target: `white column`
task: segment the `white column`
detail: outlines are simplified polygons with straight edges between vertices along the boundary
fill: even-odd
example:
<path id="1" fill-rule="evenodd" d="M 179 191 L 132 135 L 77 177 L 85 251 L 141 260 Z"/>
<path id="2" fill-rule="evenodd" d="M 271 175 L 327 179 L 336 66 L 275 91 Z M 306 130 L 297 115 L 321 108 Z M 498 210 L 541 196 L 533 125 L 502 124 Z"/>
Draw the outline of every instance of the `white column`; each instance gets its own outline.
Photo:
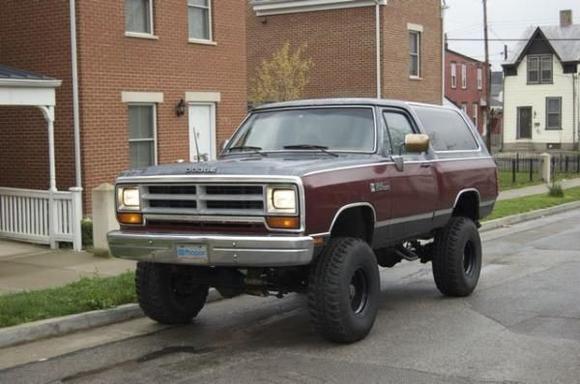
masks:
<path id="1" fill-rule="evenodd" d="M 57 244 L 55 237 L 57 222 L 56 206 L 53 194 L 57 192 L 56 183 L 55 147 L 54 138 L 54 121 L 55 117 L 54 110 L 54 106 L 42 106 L 40 108 L 48 125 L 49 163 L 49 190 L 50 194 L 49 201 L 49 228 L 50 246 L 53 250 L 57 248 Z"/>

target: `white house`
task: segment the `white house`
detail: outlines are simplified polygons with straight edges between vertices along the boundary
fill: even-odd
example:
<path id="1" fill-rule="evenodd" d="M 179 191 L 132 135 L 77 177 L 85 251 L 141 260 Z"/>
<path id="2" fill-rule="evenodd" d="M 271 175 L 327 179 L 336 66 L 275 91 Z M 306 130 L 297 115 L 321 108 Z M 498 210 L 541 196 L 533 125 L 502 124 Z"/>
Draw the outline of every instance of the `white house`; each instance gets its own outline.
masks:
<path id="1" fill-rule="evenodd" d="M 572 11 L 562 11 L 560 16 L 561 22 L 559 26 L 550 26 L 532 27 L 526 32 L 525 40 L 515 47 L 512 55 L 503 66 L 505 78 L 504 83 L 504 122 L 503 151 L 527 151 L 570 150 L 578 148 L 579 136 L 579 83 L 578 79 L 580 58 L 580 25 L 572 24 Z"/>

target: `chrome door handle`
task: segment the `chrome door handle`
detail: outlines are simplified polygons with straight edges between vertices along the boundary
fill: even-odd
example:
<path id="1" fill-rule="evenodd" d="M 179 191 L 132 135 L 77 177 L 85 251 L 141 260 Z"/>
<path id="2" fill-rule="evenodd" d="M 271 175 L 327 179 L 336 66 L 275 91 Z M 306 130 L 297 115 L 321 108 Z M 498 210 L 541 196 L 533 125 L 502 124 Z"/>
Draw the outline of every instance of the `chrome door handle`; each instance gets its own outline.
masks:
<path id="1" fill-rule="evenodd" d="M 431 168 L 432 164 L 431 166 L 431 163 L 421 163 L 420 167 L 423 168 Z"/>

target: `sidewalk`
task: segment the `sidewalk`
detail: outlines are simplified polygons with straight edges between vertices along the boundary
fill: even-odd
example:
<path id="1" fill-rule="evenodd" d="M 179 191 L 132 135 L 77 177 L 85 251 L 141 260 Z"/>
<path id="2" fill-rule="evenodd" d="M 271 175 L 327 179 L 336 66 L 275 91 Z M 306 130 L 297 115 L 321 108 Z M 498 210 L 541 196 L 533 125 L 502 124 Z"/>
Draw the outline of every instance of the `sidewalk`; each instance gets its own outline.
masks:
<path id="1" fill-rule="evenodd" d="M 71 250 L 51 250 L 47 247 L 9 241 L 0 240 L 0 294 L 56 287 L 76 281 L 82 277 L 102 276 L 102 277 L 118 275 L 128 270 L 134 270 L 134 262 L 122 260 L 96 257 L 86 252 L 75 252 Z"/>
<path id="2" fill-rule="evenodd" d="M 537 185 L 528 187 L 520 188 L 504 191 L 499 194 L 498 200 L 507 200 L 527 196 L 543 194 L 548 192 L 548 188 L 546 184 Z M 576 187 L 580 187 L 580 178 L 576 178 L 574 179 L 559 181 L 564 189 L 567 189 Z"/>

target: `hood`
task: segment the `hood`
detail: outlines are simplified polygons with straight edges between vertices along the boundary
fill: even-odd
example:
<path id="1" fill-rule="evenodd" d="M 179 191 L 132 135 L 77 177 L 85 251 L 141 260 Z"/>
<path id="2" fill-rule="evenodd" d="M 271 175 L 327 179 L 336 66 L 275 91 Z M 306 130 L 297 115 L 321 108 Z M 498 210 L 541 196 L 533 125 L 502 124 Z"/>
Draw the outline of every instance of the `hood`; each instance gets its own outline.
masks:
<path id="1" fill-rule="evenodd" d="M 213 161 L 194 163 L 181 163 L 162 165 L 141 169 L 130 170 L 122 173 L 120 177 L 166 176 L 185 175 L 241 175 L 302 176 L 311 172 L 362 164 L 379 159 L 371 155 L 342 155 L 335 157 L 325 155 L 319 156 L 293 154 L 284 156 L 271 154 L 267 157 L 260 157 L 256 155 L 237 157 L 231 157 Z"/>

